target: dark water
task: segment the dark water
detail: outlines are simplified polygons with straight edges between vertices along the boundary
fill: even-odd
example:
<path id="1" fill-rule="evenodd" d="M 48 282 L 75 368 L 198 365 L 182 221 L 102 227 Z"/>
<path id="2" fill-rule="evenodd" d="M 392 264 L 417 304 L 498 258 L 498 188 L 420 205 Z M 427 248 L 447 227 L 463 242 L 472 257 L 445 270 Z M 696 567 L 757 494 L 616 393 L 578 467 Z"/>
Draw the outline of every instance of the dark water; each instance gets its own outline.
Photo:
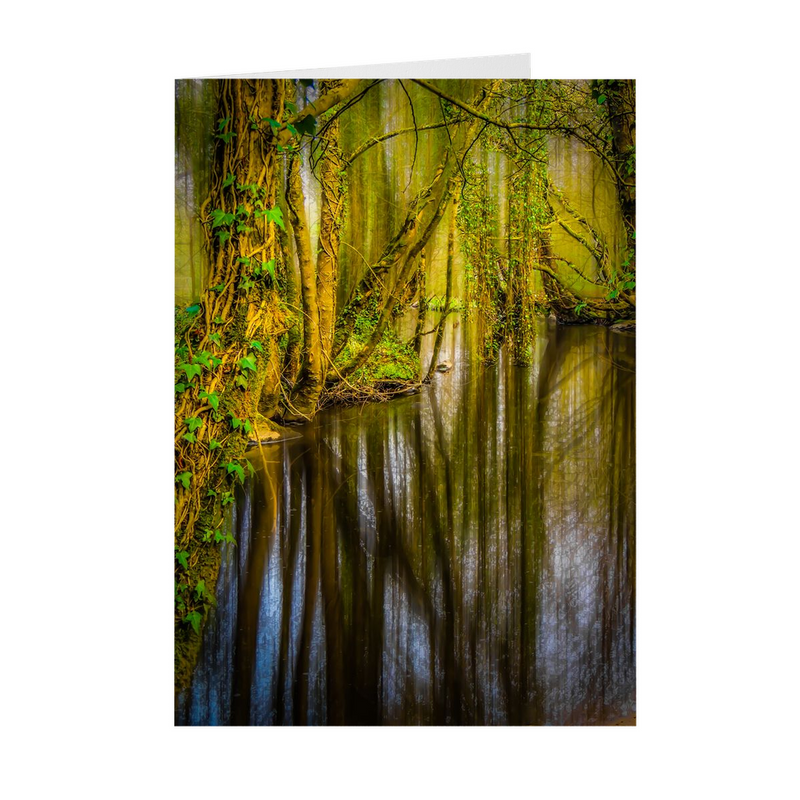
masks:
<path id="1" fill-rule="evenodd" d="M 238 546 L 224 550 L 216 613 L 206 628 L 200 661 L 190 690 L 177 699 L 177 724 L 295 725 L 344 724 L 601 724 L 635 712 L 635 338 L 596 327 L 542 327 L 534 366 L 520 369 L 502 360 L 491 368 L 469 363 L 460 345 L 463 327 L 451 331 L 442 354 L 457 366 L 419 394 L 384 404 L 326 410 L 294 441 L 271 445 L 250 454 L 258 476 L 244 491 L 233 520 Z"/>

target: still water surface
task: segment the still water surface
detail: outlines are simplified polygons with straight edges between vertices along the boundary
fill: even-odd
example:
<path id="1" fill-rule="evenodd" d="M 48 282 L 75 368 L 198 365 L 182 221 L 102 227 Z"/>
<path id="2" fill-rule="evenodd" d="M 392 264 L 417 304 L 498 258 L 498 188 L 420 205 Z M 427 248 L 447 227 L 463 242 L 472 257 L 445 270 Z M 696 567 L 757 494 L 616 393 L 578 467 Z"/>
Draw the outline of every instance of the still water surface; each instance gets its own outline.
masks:
<path id="1" fill-rule="evenodd" d="M 296 438 L 249 453 L 258 475 L 245 486 L 232 522 L 238 546 L 226 546 L 217 592 L 218 609 L 210 618 L 191 689 L 176 699 L 176 722 L 183 725 L 490 724 L 578 725 L 607 723 L 635 711 L 635 337 L 592 326 L 560 327 L 540 325 L 534 366 L 517 368 L 504 356 L 492 368 L 469 362 L 465 328 L 450 329 L 441 355 L 456 365 L 419 393 L 387 403 L 325 410 Z"/>

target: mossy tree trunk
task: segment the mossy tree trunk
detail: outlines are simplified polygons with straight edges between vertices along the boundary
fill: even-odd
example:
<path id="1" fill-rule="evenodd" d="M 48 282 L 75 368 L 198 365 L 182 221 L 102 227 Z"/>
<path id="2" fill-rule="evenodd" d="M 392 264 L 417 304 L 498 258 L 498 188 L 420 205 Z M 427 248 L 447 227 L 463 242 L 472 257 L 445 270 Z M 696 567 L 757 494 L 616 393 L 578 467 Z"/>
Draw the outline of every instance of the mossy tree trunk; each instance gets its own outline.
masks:
<path id="1" fill-rule="evenodd" d="M 303 326 L 303 361 L 283 418 L 287 421 L 298 421 L 311 418 L 316 410 L 328 367 L 332 360 L 333 331 L 336 313 L 336 298 L 339 270 L 340 235 L 344 213 L 344 163 L 339 144 L 339 118 L 334 114 L 330 119 L 324 119 L 317 143 L 322 149 L 318 170 L 321 188 L 320 230 L 316 259 L 312 259 L 312 250 L 302 182 L 300 157 L 296 154 L 291 158 L 287 183 L 287 200 L 290 211 L 301 279 Z M 324 81 L 319 85 L 323 95 L 337 93 L 343 81 Z"/>
<path id="2" fill-rule="evenodd" d="M 243 454 L 247 436 L 263 394 L 273 395 L 278 384 L 276 338 L 285 325 L 275 279 L 269 280 L 268 263 L 274 276 L 282 266 L 275 229 L 281 218 L 276 216 L 277 170 L 276 140 L 264 118 L 280 119 L 284 114 L 285 82 L 273 81 L 220 81 L 218 88 L 218 111 L 210 192 L 199 213 L 205 227 L 210 279 L 176 345 L 177 390 L 175 444 L 176 506 L 175 510 L 176 580 L 176 677 L 179 685 L 185 681 L 200 644 L 199 626 L 212 598 L 218 563 L 217 538 L 223 518 L 223 506 L 233 499 L 234 484 L 244 478 Z"/>
<path id="3" fill-rule="evenodd" d="M 311 253 L 310 234 L 306 215 L 299 156 L 293 156 L 290 163 L 287 186 L 287 197 L 293 229 L 300 272 L 303 310 L 303 357 L 299 375 L 292 392 L 284 419 L 293 421 L 312 418 L 317 402 L 323 383 L 323 358 L 320 334 L 319 306 L 317 295 L 317 275 Z"/>
<path id="4" fill-rule="evenodd" d="M 424 327 L 427 315 L 427 278 L 426 274 L 427 270 L 427 260 L 424 248 L 419 257 L 416 284 L 418 302 L 417 317 L 414 336 L 412 341 L 415 352 L 418 358 L 421 351 L 422 337 L 424 333 Z"/>
<path id="5" fill-rule="evenodd" d="M 430 362 L 427 372 L 424 377 L 425 382 L 429 382 L 436 367 L 444 334 L 446 321 L 449 315 L 452 295 L 453 270 L 455 257 L 456 219 L 457 213 L 457 200 L 454 199 L 451 205 L 448 234 L 445 299 L 441 317 L 436 327 L 436 334 Z"/>
<path id="6" fill-rule="evenodd" d="M 635 99 L 635 81 L 631 80 L 610 81 L 608 100 L 609 119 L 613 135 L 612 144 L 618 167 L 618 192 L 621 212 L 626 231 L 627 268 L 635 277 L 636 251 L 635 243 L 636 227 L 635 192 L 636 172 Z M 623 288 L 621 294 L 635 309 L 635 291 Z"/>
<path id="7" fill-rule="evenodd" d="M 635 149 L 636 145 L 635 124 L 635 82 L 630 80 L 609 81 L 608 96 L 609 121 L 613 135 L 612 144 L 619 175 L 622 180 L 617 180 L 618 191 L 623 219 L 630 230 L 635 232 Z"/>
<path id="8" fill-rule="evenodd" d="M 339 144 L 339 121 L 337 117 L 326 125 L 321 137 L 323 151 L 320 167 L 321 197 L 319 245 L 317 260 L 317 278 L 321 345 L 324 353 L 329 358 L 332 354 L 334 330 L 337 309 L 336 302 L 339 274 L 339 255 L 341 232 L 344 218 L 345 200 L 344 186 L 345 168 L 343 157 Z M 323 373 L 328 370 L 327 358 L 323 368 Z"/>
<path id="9" fill-rule="evenodd" d="M 255 427 L 262 433 L 270 424 L 259 415 L 272 416 L 277 408 L 281 363 L 277 339 L 288 330 L 290 313 L 282 298 L 292 292 L 280 188 L 281 150 L 296 153 L 313 112 L 321 115 L 371 82 L 342 80 L 299 113 L 287 111 L 296 89 L 292 82 L 277 80 L 223 80 L 216 84 L 218 98 L 209 195 L 198 212 L 204 226 L 209 270 L 208 288 L 176 325 L 175 532 L 176 686 L 184 685 L 200 644 L 199 628 L 212 600 L 219 562 L 218 543 L 226 505 L 232 503 L 235 484 L 244 480 L 248 463 L 243 457 L 247 441 Z M 315 275 L 305 273 L 301 292 L 311 306 L 316 286 Z M 318 323 L 306 332 L 306 342 L 319 342 Z M 321 358 L 306 366 L 306 375 L 317 375 Z M 297 257 L 310 261 L 310 245 Z"/>

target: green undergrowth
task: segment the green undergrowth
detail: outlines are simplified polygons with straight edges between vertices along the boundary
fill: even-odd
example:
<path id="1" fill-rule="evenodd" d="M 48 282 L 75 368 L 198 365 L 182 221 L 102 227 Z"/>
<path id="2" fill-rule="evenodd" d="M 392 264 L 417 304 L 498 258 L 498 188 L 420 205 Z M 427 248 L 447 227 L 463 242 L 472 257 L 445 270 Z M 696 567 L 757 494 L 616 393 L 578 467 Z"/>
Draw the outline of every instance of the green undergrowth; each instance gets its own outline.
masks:
<path id="1" fill-rule="evenodd" d="M 255 437 L 255 428 L 263 435 L 282 428 L 259 412 L 264 383 L 269 370 L 269 354 L 277 343 L 268 339 L 245 339 L 245 320 L 235 317 L 228 321 L 216 320 L 208 337 L 203 329 L 204 318 L 199 303 L 186 309 L 177 309 L 175 317 L 175 366 L 176 436 L 176 507 L 183 498 L 182 508 L 196 508 L 196 514 L 183 518 L 175 537 L 175 684 L 178 690 L 188 686 L 201 644 L 201 633 L 208 613 L 215 603 L 214 596 L 220 561 L 220 549 L 226 542 L 235 544 L 227 523 L 237 487 L 243 484 L 252 467 L 244 455 L 248 440 Z"/>
<path id="2" fill-rule="evenodd" d="M 412 346 L 402 341 L 394 330 L 387 329 L 369 359 L 364 365 L 349 376 L 348 382 L 354 385 L 369 387 L 385 384 L 417 382 L 420 369 L 420 362 Z M 352 361 L 364 346 L 364 342 L 358 340 L 354 335 L 348 342 L 337 361 L 337 367 Z"/>
<path id="3" fill-rule="evenodd" d="M 334 403 L 341 404 L 371 400 L 386 400 L 409 387 L 419 385 L 421 370 L 420 360 L 412 344 L 403 341 L 393 329 L 387 329 L 366 363 L 342 380 L 337 381 L 336 370 L 331 370 L 329 378 L 334 384 L 328 386 L 321 399 L 321 407 Z M 335 367 L 340 369 L 358 355 L 366 345 L 370 331 L 367 326 L 357 326 L 335 361 Z"/>
<path id="4" fill-rule="evenodd" d="M 188 594 L 194 602 L 195 625 L 176 624 L 175 629 L 175 686 L 179 689 L 189 687 L 193 668 L 196 663 L 200 648 L 202 627 L 210 607 L 216 603 L 215 598 L 216 586 L 221 560 L 220 546 L 217 542 L 206 543 L 200 542 L 191 548 L 193 566 L 184 570 L 181 581 L 176 580 L 176 604 L 186 601 L 180 596 Z M 211 522 L 205 511 L 201 517 L 201 521 Z M 183 592 L 179 589 L 182 583 L 185 588 Z"/>

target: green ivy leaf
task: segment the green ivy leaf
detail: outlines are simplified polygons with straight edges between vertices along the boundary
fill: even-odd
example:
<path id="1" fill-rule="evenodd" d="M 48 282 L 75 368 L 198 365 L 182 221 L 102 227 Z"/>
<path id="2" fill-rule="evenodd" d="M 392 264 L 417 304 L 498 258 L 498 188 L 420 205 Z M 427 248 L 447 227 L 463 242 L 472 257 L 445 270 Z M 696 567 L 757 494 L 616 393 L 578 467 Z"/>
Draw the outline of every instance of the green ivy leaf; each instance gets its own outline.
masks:
<path id="1" fill-rule="evenodd" d="M 220 447 L 221 447 L 221 444 L 217 441 L 218 440 L 212 439 L 209 444 L 209 449 L 213 451 L 214 450 Z"/>
<path id="2" fill-rule="evenodd" d="M 182 364 L 178 367 L 185 372 L 187 381 L 191 381 L 194 376 L 199 376 L 203 368 L 197 364 Z"/>
<path id="3" fill-rule="evenodd" d="M 186 313 L 192 316 L 196 315 L 200 311 L 200 307 L 201 308 L 199 304 L 194 304 L 186 308 Z"/>
<path id="4" fill-rule="evenodd" d="M 258 351 L 263 353 L 263 348 L 262 344 L 258 341 L 251 341 L 250 344 L 251 347 L 258 350 Z"/>
<path id="5" fill-rule="evenodd" d="M 233 473 L 237 475 L 241 483 L 243 483 L 245 478 L 243 468 L 238 463 L 230 462 L 225 465 L 227 472 L 229 475 Z"/>
<path id="6" fill-rule="evenodd" d="M 222 185 L 222 188 L 226 188 L 234 183 L 235 179 L 235 176 L 231 173 L 230 172 Z"/>
<path id="7" fill-rule="evenodd" d="M 316 127 L 316 118 L 310 114 L 303 118 L 303 119 L 296 123 L 296 130 L 301 135 L 307 134 L 312 135 L 315 133 Z"/>
<path id="8" fill-rule="evenodd" d="M 602 105 L 606 100 L 607 99 L 605 94 L 602 94 L 598 96 L 597 101 L 599 105 Z"/>
<path id="9" fill-rule="evenodd" d="M 188 418 L 184 418 L 190 433 L 194 432 L 204 424 L 200 418 L 194 417 L 190 417 Z"/>
<path id="10" fill-rule="evenodd" d="M 218 121 L 218 131 L 222 131 L 230 120 L 230 118 L 223 118 Z"/>
<path id="11" fill-rule="evenodd" d="M 215 411 L 217 411 L 219 406 L 219 398 L 216 392 L 209 393 L 205 390 L 201 390 L 199 394 L 200 399 L 206 399 Z"/>
<path id="12" fill-rule="evenodd" d="M 181 382 L 175 384 L 175 392 L 178 393 L 183 393 L 187 387 L 187 385 Z"/>
<path id="13" fill-rule="evenodd" d="M 217 234 L 219 239 L 220 245 L 224 245 L 226 241 L 230 238 L 230 232 L 220 230 Z"/>
<path id="14" fill-rule="evenodd" d="M 204 350 L 194 356 L 192 360 L 194 364 L 201 364 L 207 368 L 210 368 L 210 363 L 211 353 Z"/>
<path id="15" fill-rule="evenodd" d="M 285 231 L 285 226 L 280 207 L 275 207 L 270 210 L 266 212 L 266 215 L 268 222 L 273 222 Z"/>
<path id="16" fill-rule="evenodd" d="M 276 281 L 276 270 L 275 259 L 271 259 L 271 260 L 263 264 L 263 266 L 267 271 L 274 285 Z"/>
<path id="17" fill-rule="evenodd" d="M 239 360 L 239 365 L 242 370 L 247 370 L 256 371 L 256 362 L 254 356 L 245 356 Z"/>
<path id="18" fill-rule="evenodd" d="M 195 588 L 195 594 L 198 599 L 202 597 L 206 592 L 205 584 L 203 579 L 198 581 L 198 582 Z"/>
<path id="19" fill-rule="evenodd" d="M 191 443 L 196 443 L 196 438 L 194 433 L 190 433 L 183 435 L 183 439 L 188 441 Z"/>
<path id="20" fill-rule="evenodd" d="M 184 472 L 176 475 L 176 481 L 178 481 L 183 485 L 184 489 L 189 489 L 192 472 Z"/>
<path id="21" fill-rule="evenodd" d="M 240 375 L 236 377 L 235 383 L 245 389 L 247 388 L 247 382 L 246 378 L 242 375 Z"/>
<path id="22" fill-rule="evenodd" d="M 188 561 L 189 553 L 186 551 L 181 551 L 176 553 L 176 558 L 185 571 L 188 569 Z"/>
<path id="23" fill-rule="evenodd" d="M 212 229 L 225 224 L 225 219 L 226 215 L 224 211 L 220 209 L 215 209 L 210 212 L 210 214 L 212 221 Z"/>
<path id="24" fill-rule="evenodd" d="M 200 628 L 201 616 L 197 611 L 193 611 L 184 616 L 184 621 L 190 623 L 196 634 L 200 634 Z"/>
<path id="25" fill-rule="evenodd" d="M 221 342 L 220 335 L 219 333 L 214 333 L 209 336 L 209 340 L 218 346 L 221 346 Z"/>

